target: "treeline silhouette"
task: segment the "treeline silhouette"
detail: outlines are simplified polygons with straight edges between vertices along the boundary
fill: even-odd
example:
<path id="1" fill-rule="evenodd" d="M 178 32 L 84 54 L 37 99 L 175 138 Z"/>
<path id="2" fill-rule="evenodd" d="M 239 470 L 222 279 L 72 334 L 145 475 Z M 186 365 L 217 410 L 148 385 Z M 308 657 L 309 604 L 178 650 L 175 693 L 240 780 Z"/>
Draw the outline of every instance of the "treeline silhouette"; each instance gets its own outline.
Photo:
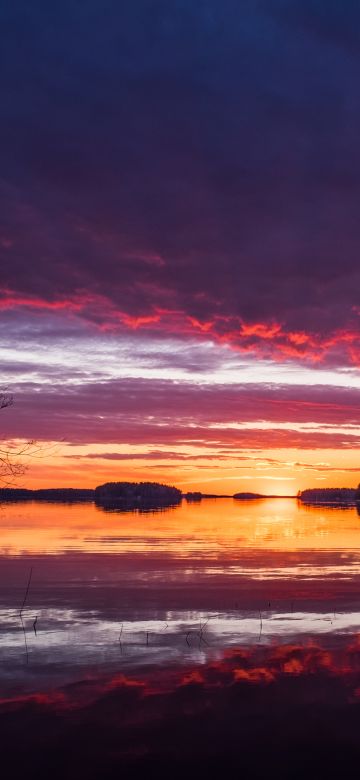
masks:
<path id="1" fill-rule="evenodd" d="M 95 491 L 91 489 L 63 488 L 37 489 L 33 490 L 22 488 L 0 488 L 0 502 L 23 501 L 35 501 L 58 502 L 71 503 L 89 501 L 93 501 Z"/>
<path id="2" fill-rule="evenodd" d="M 269 497 L 262 494 L 255 493 L 249 492 L 241 492 L 234 494 L 233 498 L 239 500 L 246 500 L 261 499 Z"/>
<path id="3" fill-rule="evenodd" d="M 357 489 L 353 488 L 319 488 L 307 489 L 298 493 L 298 499 L 305 503 L 339 504 L 354 504 L 360 501 L 360 484 Z"/>
<path id="4" fill-rule="evenodd" d="M 153 482 L 142 482 L 138 483 L 124 482 L 109 482 L 97 487 L 94 492 L 95 503 L 105 508 L 130 507 L 158 507 L 175 505 L 181 502 L 182 496 L 182 492 L 175 487 Z"/>
<path id="5" fill-rule="evenodd" d="M 175 487 L 153 482 L 142 482 L 138 483 L 126 482 L 110 482 L 99 486 L 95 489 L 60 488 L 48 489 L 0 488 L 0 502 L 31 501 L 39 501 L 72 503 L 90 501 L 104 508 L 161 507 L 175 505 L 181 502 L 182 492 Z"/>

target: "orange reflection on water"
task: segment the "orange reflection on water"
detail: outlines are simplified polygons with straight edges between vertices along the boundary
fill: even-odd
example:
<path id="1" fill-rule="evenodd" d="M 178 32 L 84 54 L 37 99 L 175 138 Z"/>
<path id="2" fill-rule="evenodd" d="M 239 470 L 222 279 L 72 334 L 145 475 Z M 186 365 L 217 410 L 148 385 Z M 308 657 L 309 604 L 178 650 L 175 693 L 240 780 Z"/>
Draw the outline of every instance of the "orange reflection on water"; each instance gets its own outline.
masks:
<path id="1" fill-rule="evenodd" d="M 189 557 L 226 558 L 242 551 L 256 550 L 285 552 L 310 551 L 357 551 L 360 543 L 360 519 L 355 509 L 307 508 L 298 503 L 296 499 L 275 499 L 241 502 L 230 499 L 207 500 L 197 503 L 182 502 L 180 506 L 153 513 L 123 512 L 106 512 L 90 503 L 70 505 L 28 502 L 2 505 L 0 527 L 0 551 L 2 555 L 53 554 L 74 551 L 83 552 L 142 553 L 148 555 L 152 553 L 165 553 L 180 558 Z"/>

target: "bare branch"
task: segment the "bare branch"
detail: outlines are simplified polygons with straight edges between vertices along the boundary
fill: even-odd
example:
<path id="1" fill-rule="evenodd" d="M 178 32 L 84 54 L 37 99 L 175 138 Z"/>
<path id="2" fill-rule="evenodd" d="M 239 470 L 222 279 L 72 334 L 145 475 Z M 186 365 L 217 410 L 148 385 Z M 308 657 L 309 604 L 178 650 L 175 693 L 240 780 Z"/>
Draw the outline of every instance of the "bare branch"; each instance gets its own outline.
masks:
<path id="1" fill-rule="evenodd" d="M 0 444 L 0 485 L 7 487 L 13 487 L 18 484 L 18 480 L 24 475 L 27 469 L 27 465 L 23 458 L 41 457 L 42 447 L 38 445 L 35 441 L 15 442 L 10 441 Z M 13 398 L 5 389 L 0 392 L 0 410 L 1 410 L 13 405 Z"/>
<path id="2" fill-rule="evenodd" d="M 2 409 L 11 406 L 13 403 L 13 397 L 5 391 L 0 391 L 0 409 Z"/>

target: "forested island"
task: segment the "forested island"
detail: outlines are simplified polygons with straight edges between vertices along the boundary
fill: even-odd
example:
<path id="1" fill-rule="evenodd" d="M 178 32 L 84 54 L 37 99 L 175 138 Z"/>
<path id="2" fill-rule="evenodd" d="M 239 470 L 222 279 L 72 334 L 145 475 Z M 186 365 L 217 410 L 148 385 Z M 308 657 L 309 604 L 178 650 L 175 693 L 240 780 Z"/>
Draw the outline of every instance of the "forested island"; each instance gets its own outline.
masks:
<path id="1" fill-rule="evenodd" d="M 202 500 L 203 496 L 202 492 L 196 491 L 190 491 L 183 495 L 184 498 L 189 502 L 198 502 Z"/>
<path id="2" fill-rule="evenodd" d="M 255 493 L 249 492 L 241 492 L 234 494 L 233 498 L 237 500 L 247 500 L 262 499 L 270 497 L 262 494 Z"/>
<path id="3" fill-rule="evenodd" d="M 175 487 L 157 483 L 147 482 L 134 483 L 126 482 L 109 482 L 97 487 L 94 494 L 95 503 L 105 509 L 128 508 L 151 508 L 172 506 L 180 503 L 182 498 L 182 492 Z"/>
<path id="4" fill-rule="evenodd" d="M 188 492 L 182 495 L 189 502 L 197 502 L 203 499 L 215 499 L 228 498 L 232 498 L 232 495 L 226 494 L 215 494 L 203 493 L 199 491 L 192 492 Z"/>
<path id="5" fill-rule="evenodd" d="M 302 502 L 306 504 L 340 505 L 353 506 L 360 503 L 360 485 L 356 488 L 319 488 L 309 489 L 299 492 L 297 498 Z"/>
<path id="6" fill-rule="evenodd" d="M 32 501 L 61 502 L 65 503 L 90 502 L 94 501 L 95 490 L 91 489 L 63 488 L 37 489 L 13 488 L 5 487 L 7 488 L 0 488 L 0 502 Z"/>

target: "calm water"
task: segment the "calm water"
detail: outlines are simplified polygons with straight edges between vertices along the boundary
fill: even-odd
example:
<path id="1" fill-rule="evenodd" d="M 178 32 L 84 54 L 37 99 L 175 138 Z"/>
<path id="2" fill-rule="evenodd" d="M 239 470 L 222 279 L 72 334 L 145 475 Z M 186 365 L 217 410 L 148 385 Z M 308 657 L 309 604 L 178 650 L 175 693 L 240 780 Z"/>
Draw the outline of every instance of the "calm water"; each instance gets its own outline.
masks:
<path id="1" fill-rule="evenodd" d="M 101 671 L 134 673 L 148 667 L 178 667 L 187 663 L 204 664 L 209 658 L 220 657 L 226 648 L 304 642 L 316 636 L 331 643 L 360 631 L 360 517 L 355 509 L 305 508 L 292 499 L 272 499 L 256 502 L 236 502 L 228 498 L 183 505 L 156 513 L 106 512 L 90 504 L 72 505 L 29 503 L 3 505 L 0 510 L 0 677 L 2 687 L 8 694 L 64 684 Z M 21 622 L 20 613 L 31 571 L 31 580 Z"/>

